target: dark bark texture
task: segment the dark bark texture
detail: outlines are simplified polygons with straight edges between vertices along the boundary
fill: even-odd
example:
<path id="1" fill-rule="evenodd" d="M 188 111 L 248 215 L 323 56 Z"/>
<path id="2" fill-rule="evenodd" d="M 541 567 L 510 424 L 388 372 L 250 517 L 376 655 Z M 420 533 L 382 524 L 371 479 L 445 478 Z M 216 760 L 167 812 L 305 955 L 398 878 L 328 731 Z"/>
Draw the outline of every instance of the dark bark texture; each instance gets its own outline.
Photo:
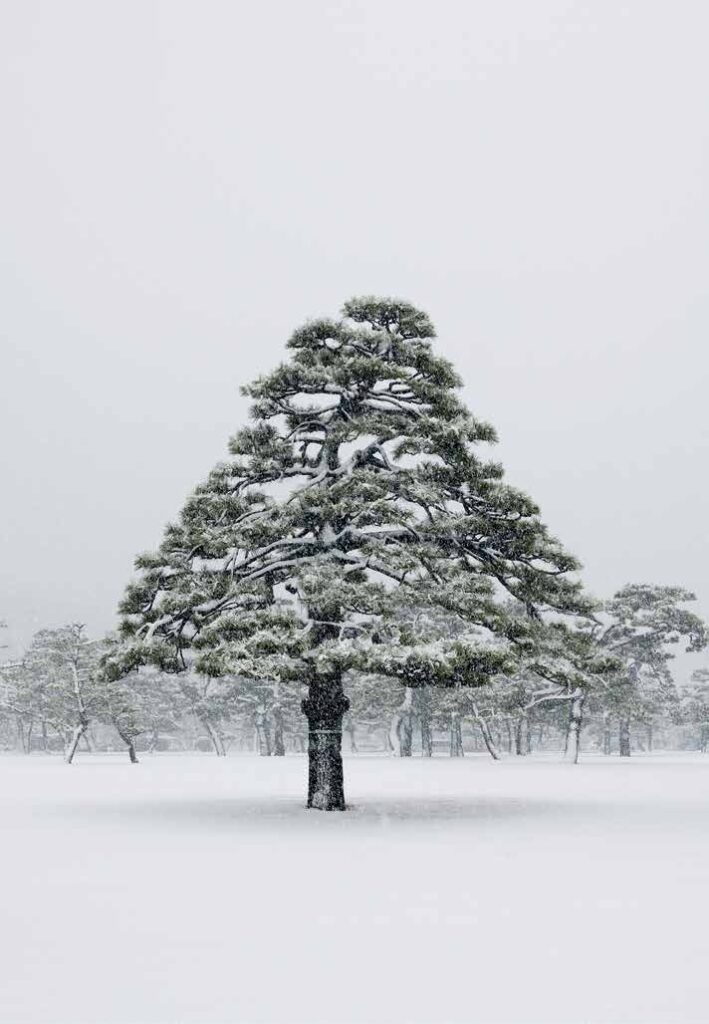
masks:
<path id="1" fill-rule="evenodd" d="M 322 810 L 346 810 L 344 791 L 342 753 L 342 727 L 343 717 L 350 705 L 349 699 L 344 695 L 341 674 L 334 674 L 327 676 L 313 676 L 310 682 L 308 696 L 302 703 L 302 709 L 308 721 L 309 732 L 308 755 L 309 766 L 307 807 Z"/>

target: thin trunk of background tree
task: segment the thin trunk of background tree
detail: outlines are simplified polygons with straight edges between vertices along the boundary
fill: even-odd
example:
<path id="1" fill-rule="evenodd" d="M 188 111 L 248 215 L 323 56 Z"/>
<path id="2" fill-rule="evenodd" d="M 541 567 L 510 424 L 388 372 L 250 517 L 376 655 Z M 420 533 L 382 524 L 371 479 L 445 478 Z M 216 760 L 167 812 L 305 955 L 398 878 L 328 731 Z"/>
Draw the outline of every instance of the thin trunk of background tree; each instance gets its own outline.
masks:
<path id="1" fill-rule="evenodd" d="M 462 737 L 462 725 L 460 715 L 456 712 L 452 712 L 450 718 L 450 757 L 460 757 L 464 756 Z"/>
<path id="2" fill-rule="evenodd" d="M 257 745 L 258 752 L 260 756 L 271 756 L 272 751 L 271 742 L 270 730 L 264 709 L 257 709 L 255 716 L 255 725 Z"/>
<path id="3" fill-rule="evenodd" d="M 416 691 L 415 704 L 417 717 L 419 721 L 421 740 L 421 756 L 426 757 L 432 757 L 433 743 L 431 713 L 431 698 L 429 689 L 425 686 Z"/>
<path id="4" fill-rule="evenodd" d="M 631 757 L 631 751 L 630 720 L 626 717 L 620 719 L 619 728 L 619 752 L 621 757 Z"/>
<path id="5" fill-rule="evenodd" d="M 566 754 L 566 760 L 574 764 L 578 762 L 580 747 L 580 738 L 581 734 L 584 700 L 584 695 L 580 692 L 575 692 L 570 703 L 568 724 L 567 731 Z"/>
<path id="6" fill-rule="evenodd" d="M 496 744 L 494 740 L 489 726 L 487 722 L 483 717 L 476 713 L 475 719 L 480 729 L 481 734 L 487 750 L 494 760 L 500 760 L 500 755 Z"/>
<path id="7" fill-rule="evenodd" d="M 226 752 L 221 737 L 213 725 L 206 717 L 200 720 L 213 746 L 216 756 L 226 756 Z"/>
<path id="8" fill-rule="evenodd" d="M 411 687 L 405 687 L 403 701 L 393 715 L 390 734 L 393 749 L 395 753 L 402 757 L 410 757 L 412 753 L 413 733 L 413 691 Z"/>
<path id="9" fill-rule="evenodd" d="M 68 765 L 72 763 L 79 743 L 82 737 L 85 734 L 89 724 L 89 719 L 87 714 L 82 691 L 81 682 L 76 662 L 72 662 L 70 665 L 72 676 L 74 697 L 76 701 L 78 716 L 78 721 L 72 733 L 66 753 L 65 760 Z"/>
<path id="10" fill-rule="evenodd" d="M 522 757 L 528 753 L 527 744 L 528 721 L 526 715 L 522 714 L 516 719 L 514 731 L 515 754 Z"/>
<path id="11" fill-rule="evenodd" d="M 276 680 L 274 688 L 274 704 L 272 709 L 273 729 L 273 752 L 274 756 L 285 756 L 284 726 L 283 711 L 280 702 L 280 684 Z"/>
<path id="12" fill-rule="evenodd" d="M 127 747 L 130 762 L 134 764 L 139 763 L 135 748 L 133 737 L 116 722 L 113 722 L 120 737 Z"/>
<path id="13" fill-rule="evenodd" d="M 80 741 L 85 732 L 87 727 L 87 723 L 81 722 L 76 725 L 71 734 L 65 756 L 65 760 L 67 764 L 71 764 L 73 760 Z"/>
<path id="14" fill-rule="evenodd" d="M 154 753 L 158 744 L 159 739 L 159 735 L 157 727 L 153 727 L 150 732 L 150 737 L 148 745 L 148 751 L 151 755 Z"/>
<path id="15" fill-rule="evenodd" d="M 283 714 L 281 708 L 277 706 L 273 711 L 273 725 L 274 729 L 273 736 L 273 752 L 274 756 L 285 756 L 284 726 L 283 719 Z"/>
<path id="16" fill-rule="evenodd" d="M 356 730 L 355 723 L 349 714 L 344 720 L 343 729 L 348 735 L 351 753 L 357 753 L 358 749 L 356 739 Z"/>

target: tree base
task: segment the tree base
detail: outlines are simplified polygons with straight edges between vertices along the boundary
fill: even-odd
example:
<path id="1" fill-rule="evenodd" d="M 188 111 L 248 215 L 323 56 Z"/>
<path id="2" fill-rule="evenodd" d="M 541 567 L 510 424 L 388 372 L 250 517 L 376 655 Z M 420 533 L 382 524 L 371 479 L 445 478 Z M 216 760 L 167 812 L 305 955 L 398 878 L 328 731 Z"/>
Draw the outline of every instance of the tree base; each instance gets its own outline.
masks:
<path id="1" fill-rule="evenodd" d="M 309 768 L 307 808 L 328 811 L 346 809 L 341 750 L 341 732 L 333 730 L 311 730 L 309 736 L 309 749 L 308 754 Z"/>
<path id="2" fill-rule="evenodd" d="M 301 704 L 309 723 L 308 762 L 309 768 L 307 805 L 309 809 L 329 811 L 346 809 L 344 790 L 342 752 L 342 719 L 349 706 L 349 701 L 338 687 L 329 688 L 316 685 L 311 687 L 310 696 Z"/>

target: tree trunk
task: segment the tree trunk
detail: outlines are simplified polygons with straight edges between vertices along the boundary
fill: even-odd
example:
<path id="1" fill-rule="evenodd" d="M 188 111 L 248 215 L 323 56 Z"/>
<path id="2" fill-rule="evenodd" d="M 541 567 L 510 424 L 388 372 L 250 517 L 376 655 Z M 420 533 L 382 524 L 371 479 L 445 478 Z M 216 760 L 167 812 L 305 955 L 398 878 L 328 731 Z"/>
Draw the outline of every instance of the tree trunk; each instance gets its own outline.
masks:
<path id="1" fill-rule="evenodd" d="M 48 741 L 47 724 L 45 720 L 42 720 L 41 724 L 42 736 L 42 749 L 45 754 L 48 750 Z"/>
<path id="2" fill-rule="evenodd" d="M 404 697 L 402 703 L 393 715 L 390 733 L 392 746 L 395 754 L 402 757 L 410 757 L 412 752 L 413 726 L 413 691 L 411 687 L 404 687 Z"/>
<path id="3" fill-rule="evenodd" d="M 630 722 L 628 718 L 624 717 L 620 719 L 619 728 L 619 752 L 621 757 L 627 757 L 631 756 Z"/>
<path id="4" fill-rule="evenodd" d="M 128 749 L 129 760 L 133 764 L 139 763 L 136 752 L 133 737 L 128 733 L 116 722 L 113 722 L 119 735 L 122 740 L 126 745 Z"/>
<path id="5" fill-rule="evenodd" d="M 603 755 L 610 755 L 611 753 L 612 742 L 611 731 L 610 714 L 606 711 L 603 716 Z"/>
<path id="6" fill-rule="evenodd" d="M 407 715 L 403 716 L 399 726 L 400 736 L 400 757 L 411 757 L 412 753 L 413 733 L 413 725 L 411 715 Z"/>
<path id="7" fill-rule="evenodd" d="M 19 715 L 16 720 L 17 733 L 20 743 L 20 747 L 23 753 L 28 754 L 30 753 L 29 739 L 31 736 L 31 731 L 28 727 L 26 731 L 24 721 Z"/>
<path id="8" fill-rule="evenodd" d="M 273 725 L 274 729 L 273 742 L 273 752 L 274 756 L 285 756 L 285 745 L 284 738 L 283 715 L 280 706 L 273 709 Z"/>
<path id="9" fill-rule="evenodd" d="M 416 693 L 416 709 L 420 724 L 421 744 L 421 756 L 426 757 L 431 757 L 433 744 L 430 708 L 431 704 L 431 698 L 427 687 L 423 687 Z"/>
<path id="10" fill-rule="evenodd" d="M 421 718 L 421 723 L 420 727 L 421 733 L 421 757 L 432 757 L 433 741 L 430 717 Z"/>
<path id="11" fill-rule="evenodd" d="M 86 732 L 89 724 L 89 720 L 86 710 L 82 692 L 80 679 L 76 660 L 72 660 L 70 665 L 73 681 L 73 689 L 76 701 L 78 712 L 78 722 L 72 734 L 65 757 L 66 763 L 71 764 L 75 755 L 79 742 Z"/>
<path id="12" fill-rule="evenodd" d="M 255 723 L 258 751 L 261 756 L 270 756 L 272 752 L 271 743 L 270 731 L 266 717 L 265 712 L 259 709 L 255 714 Z"/>
<path id="13" fill-rule="evenodd" d="M 65 761 L 68 765 L 72 763 L 81 738 L 84 734 L 87 728 L 88 724 L 87 722 L 79 722 L 73 729 L 65 755 Z"/>
<path id="14" fill-rule="evenodd" d="M 148 745 L 148 751 L 151 755 L 154 753 L 159 741 L 159 735 L 157 727 L 153 727 L 150 733 L 150 737 Z"/>
<path id="15" fill-rule="evenodd" d="M 491 756 L 495 760 L 500 760 L 500 755 L 496 745 L 493 739 L 491 731 L 486 721 L 481 717 L 476 717 L 476 721 L 479 727 L 486 747 Z"/>
<path id="16" fill-rule="evenodd" d="M 566 760 L 574 764 L 578 762 L 580 747 L 580 740 L 582 725 L 583 706 L 585 697 L 582 692 L 576 691 L 573 696 L 570 705 L 567 731 L 566 754 Z"/>
<path id="17" fill-rule="evenodd" d="M 464 754 L 462 739 L 462 728 L 460 715 L 456 712 L 452 712 L 450 718 L 450 757 L 462 757 Z"/>
<path id="18" fill-rule="evenodd" d="M 217 756 L 226 756 L 226 752 L 221 738 L 217 731 L 210 721 L 206 718 L 202 720 L 202 724 L 208 736 L 211 741 Z"/>
<path id="19" fill-rule="evenodd" d="M 351 717 L 347 715 L 343 727 L 349 738 L 350 748 L 350 753 L 357 753 L 358 749 L 356 741 L 356 735 L 355 724 Z"/>
<path id="20" fill-rule="evenodd" d="M 513 753 L 514 747 L 514 740 L 511 722 L 508 718 L 505 722 L 506 729 L 507 741 L 508 753 Z"/>
<path id="21" fill-rule="evenodd" d="M 647 740 L 647 748 L 648 752 L 653 752 L 653 728 L 652 724 L 648 724 L 646 732 Z"/>
<path id="22" fill-rule="evenodd" d="M 312 675 L 309 684 L 308 696 L 302 703 L 302 709 L 308 721 L 309 736 L 308 751 L 309 766 L 307 807 L 320 810 L 346 810 L 341 749 L 343 716 L 351 704 L 343 691 L 341 672 L 334 672 L 327 676 Z"/>
<path id="23" fill-rule="evenodd" d="M 515 755 L 522 756 L 527 753 L 526 738 L 528 727 L 527 715 L 522 714 L 515 720 L 514 737 Z"/>
<path id="24" fill-rule="evenodd" d="M 274 735 L 273 740 L 273 752 L 274 756 L 285 756 L 284 728 L 283 711 L 280 702 L 280 682 L 274 681 L 272 714 Z"/>

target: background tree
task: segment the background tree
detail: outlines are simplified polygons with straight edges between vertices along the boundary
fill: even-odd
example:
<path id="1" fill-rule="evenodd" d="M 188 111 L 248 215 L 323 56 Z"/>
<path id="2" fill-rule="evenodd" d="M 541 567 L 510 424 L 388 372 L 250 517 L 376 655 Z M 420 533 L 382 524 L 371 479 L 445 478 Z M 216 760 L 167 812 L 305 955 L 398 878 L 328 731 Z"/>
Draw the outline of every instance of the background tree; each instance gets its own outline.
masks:
<path id="1" fill-rule="evenodd" d="M 300 706 L 302 694 L 296 685 L 278 679 L 258 679 L 246 677 L 240 677 L 234 681 L 232 689 L 233 706 L 236 712 L 246 716 L 254 731 L 256 750 L 263 756 L 284 756 L 286 751 L 286 736 L 299 734 Z"/>
<path id="2" fill-rule="evenodd" d="M 218 465 L 188 500 L 177 522 L 168 527 L 159 550 L 138 558 L 139 577 L 128 589 L 122 607 L 122 666 L 149 663 L 173 672 L 195 671 L 208 678 L 228 675 L 293 680 L 309 688 L 303 707 L 309 726 L 308 807 L 345 809 L 341 753 L 342 719 L 348 707 L 342 680 L 350 669 L 398 679 L 407 687 L 477 685 L 511 665 L 546 609 L 569 615 L 586 608 L 578 582 L 567 575 L 579 566 L 546 531 L 530 498 L 503 483 L 501 466 L 478 458 L 476 444 L 496 440 L 493 428 L 477 420 L 458 399 L 459 379 L 449 363 L 432 352 L 433 326 L 426 315 L 403 301 L 358 298 L 346 304 L 340 321 L 318 320 L 296 331 L 288 343 L 292 360 L 243 390 L 253 399 L 252 424 L 231 440 L 232 461 Z M 430 628 L 411 630 L 400 617 L 412 603 L 459 619 L 461 630 L 454 638 L 436 636 Z M 513 596 L 526 610 L 527 622 L 508 615 L 502 595 Z"/>
<path id="3" fill-rule="evenodd" d="M 99 671 L 102 642 L 88 639 L 83 624 L 74 623 L 57 629 L 44 629 L 35 634 L 23 660 L 24 675 L 36 700 L 37 713 L 63 735 L 65 742 L 65 761 L 72 763 L 80 740 L 85 735 L 91 721 L 101 715 L 103 695 Z"/>
<path id="4" fill-rule="evenodd" d="M 202 728 L 208 738 L 214 752 L 218 756 L 226 756 L 225 725 L 233 712 L 233 701 L 228 683 L 219 678 L 192 671 L 186 671 L 176 675 L 176 685 L 172 690 L 175 710 L 179 716 L 191 715 Z"/>
<path id="5" fill-rule="evenodd" d="M 392 728 L 395 714 L 402 702 L 403 694 L 402 688 L 396 680 L 363 672 L 349 672 L 345 678 L 345 691 L 350 704 L 345 720 L 345 725 L 350 738 L 350 747 L 353 742 L 357 745 L 355 734 L 365 733 L 369 738 L 374 732 L 383 751 L 400 754 L 398 747 L 392 744 Z"/>
<path id="6" fill-rule="evenodd" d="M 43 692 L 43 683 L 22 660 L 3 664 L 0 668 L 0 709 L 8 727 L 8 732 L 13 731 L 20 748 L 26 754 L 30 754 L 35 726 L 41 723 L 46 734 L 45 702 Z"/>
<path id="7" fill-rule="evenodd" d="M 100 681 L 101 698 L 100 705 L 101 718 L 112 725 L 127 748 L 131 764 L 138 761 L 136 746 L 141 740 L 145 741 L 150 752 L 155 751 L 162 730 L 178 731 L 181 727 L 180 719 L 187 711 L 187 705 L 176 685 L 175 678 L 152 669 L 143 669 L 117 678 L 102 671 Z"/>
<path id="8" fill-rule="evenodd" d="M 699 651 L 705 647 L 708 639 L 706 625 L 697 615 L 682 606 L 697 599 L 694 594 L 680 587 L 633 584 L 620 589 L 606 605 L 592 629 L 596 643 L 615 659 L 617 667 L 606 674 L 599 697 L 604 713 L 618 721 L 620 756 L 631 756 L 631 726 L 633 722 L 650 723 L 659 712 L 667 714 L 678 698 L 669 665 L 674 656 L 672 648 L 682 642 L 687 652 Z"/>
<path id="9" fill-rule="evenodd" d="M 697 747 L 702 753 L 706 753 L 709 742 L 709 669 L 701 668 L 693 672 L 690 682 L 681 687 L 677 719 L 682 723 L 689 726 L 695 733 Z"/>

